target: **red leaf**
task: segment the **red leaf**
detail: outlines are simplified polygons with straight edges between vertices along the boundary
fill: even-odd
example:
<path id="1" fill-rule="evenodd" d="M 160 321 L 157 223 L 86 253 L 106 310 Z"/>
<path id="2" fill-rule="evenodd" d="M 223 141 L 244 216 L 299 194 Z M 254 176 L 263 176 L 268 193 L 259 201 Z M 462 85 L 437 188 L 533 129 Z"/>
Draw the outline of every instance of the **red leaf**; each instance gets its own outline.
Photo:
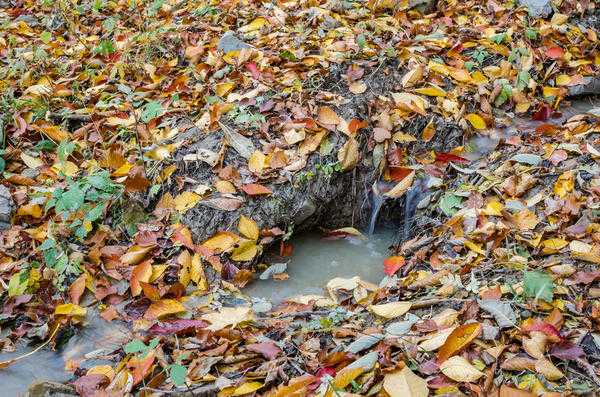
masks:
<path id="1" fill-rule="evenodd" d="M 256 63 L 252 62 L 249 62 L 245 64 L 245 66 L 250 72 L 253 78 L 257 80 L 260 78 L 261 74 L 257 67 Z"/>
<path id="2" fill-rule="evenodd" d="M 280 348 L 272 342 L 263 342 L 247 345 L 246 348 L 251 351 L 262 354 L 266 358 L 270 360 L 274 360 L 281 352 Z"/>
<path id="3" fill-rule="evenodd" d="M 363 120 L 363 121 L 356 119 L 351 119 L 348 125 L 348 129 L 351 134 L 355 134 L 359 129 L 365 128 L 368 126 L 368 122 Z"/>
<path id="4" fill-rule="evenodd" d="M 465 163 L 469 163 L 469 160 L 453 154 L 442 152 L 440 152 L 435 154 L 435 161 L 440 162 L 446 163 L 451 162 Z"/>
<path id="5" fill-rule="evenodd" d="M 150 327 L 148 331 L 152 334 L 164 335 L 175 334 L 179 332 L 193 328 L 205 328 L 208 324 L 207 322 L 200 320 L 190 320 L 182 319 L 180 320 L 176 320 L 165 322 L 161 322 L 157 323 Z"/>
<path id="6" fill-rule="evenodd" d="M 251 183 L 253 184 L 247 184 L 242 186 L 242 190 L 247 194 L 252 196 L 255 195 L 268 195 L 272 194 L 272 191 L 263 185 L 257 184 Z"/>
<path id="7" fill-rule="evenodd" d="M 401 181 L 413 171 L 412 169 L 403 167 L 389 167 L 389 174 L 391 179 L 396 182 L 400 182 Z"/>
<path id="8" fill-rule="evenodd" d="M 552 109 L 551 108 L 548 104 L 545 103 L 540 106 L 540 108 L 533 114 L 532 119 L 538 121 L 545 121 L 549 119 L 552 113 Z"/>
<path id="9" fill-rule="evenodd" d="M 392 276 L 394 274 L 405 264 L 405 260 L 404 257 L 400 256 L 392 256 L 384 260 L 383 265 L 384 263 L 384 271 L 388 276 Z"/>
<path id="10" fill-rule="evenodd" d="M 564 50 L 560 47 L 556 46 L 551 46 L 546 49 L 546 55 L 548 58 L 555 59 L 559 59 L 563 58 L 564 54 Z"/>
<path id="11" fill-rule="evenodd" d="M 563 339 L 558 330 L 552 325 L 546 322 L 539 319 L 529 319 L 524 321 L 521 327 L 522 331 L 527 332 L 537 331 L 545 334 L 552 340 L 556 342 L 563 340 Z"/>

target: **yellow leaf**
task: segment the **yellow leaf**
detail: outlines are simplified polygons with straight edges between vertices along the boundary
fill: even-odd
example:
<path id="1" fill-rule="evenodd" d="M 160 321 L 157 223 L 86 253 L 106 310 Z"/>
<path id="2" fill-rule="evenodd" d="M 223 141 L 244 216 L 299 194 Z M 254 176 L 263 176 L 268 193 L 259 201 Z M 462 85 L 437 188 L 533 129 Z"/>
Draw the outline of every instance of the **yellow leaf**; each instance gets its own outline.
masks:
<path id="1" fill-rule="evenodd" d="M 466 240 L 464 244 L 464 245 L 472 251 L 482 255 L 485 255 L 486 253 L 480 246 L 480 245 L 474 243 L 468 240 Z"/>
<path id="2" fill-rule="evenodd" d="M 239 246 L 234 249 L 231 255 L 231 259 L 235 261 L 242 262 L 249 261 L 253 259 L 257 255 L 259 251 L 259 247 L 256 245 L 255 241 L 249 240 L 245 240 L 239 244 Z"/>
<path id="3" fill-rule="evenodd" d="M 438 331 L 431 335 L 429 339 L 425 340 L 419 344 L 419 348 L 425 351 L 432 351 L 436 350 L 442 346 L 453 331 L 457 327 L 452 327 Z"/>
<path id="4" fill-rule="evenodd" d="M 375 314 L 384 318 L 389 319 L 395 318 L 399 317 L 408 312 L 412 305 L 412 302 L 392 302 L 388 303 L 380 304 L 370 306 L 370 310 Z"/>
<path id="5" fill-rule="evenodd" d="M 98 365 L 93 367 L 92 367 L 87 370 L 86 375 L 93 375 L 95 374 L 102 375 L 106 376 L 109 380 L 113 379 L 115 375 L 115 372 L 111 365 Z"/>
<path id="6" fill-rule="evenodd" d="M 355 379 L 362 374 L 365 370 L 361 367 L 355 368 L 345 368 L 338 372 L 335 377 L 333 383 L 333 387 L 337 389 L 343 389 L 351 383 Z"/>
<path id="7" fill-rule="evenodd" d="M 446 96 L 446 92 L 441 88 L 435 85 L 432 84 L 428 87 L 427 87 L 415 89 L 415 93 L 416 92 L 423 95 L 437 97 L 442 97 Z"/>
<path id="8" fill-rule="evenodd" d="M 384 378 L 383 385 L 384 390 L 388 393 L 390 397 L 427 397 L 429 394 L 429 390 L 426 381 L 412 372 L 408 366 L 406 366 L 401 370 L 386 374 Z"/>
<path id="9" fill-rule="evenodd" d="M 58 315 L 77 316 L 82 317 L 86 315 L 86 309 L 78 305 L 77 305 L 70 303 L 66 303 L 68 304 L 64 304 L 56 306 L 54 314 Z"/>
<path id="10" fill-rule="evenodd" d="M 148 283 L 152 275 L 152 266 L 149 260 L 141 263 L 135 266 L 131 274 L 130 280 L 130 284 L 131 292 L 132 296 L 137 296 L 141 293 L 142 289 L 140 282 Z"/>
<path id="11" fill-rule="evenodd" d="M 218 96 L 223 97 L 225 96 L 235 88 L 236 84 L 232 82 L 224 82 L 226 83 L 221 83 L 216 85 L 215 88 L 215 92 Z"/>
<path id="12" fill-rule="evenodd" d="M 246 33 L 252 32 L 260 29 L 266 25 L 268 21 L 263 17 L 259 17 L 255 19 L 250 23 L 238 29 L 239 32 Z"/>
<path id="13" fill-rule="evenodd" d="M 206 329 L 213 331 L 218 331 L 230 325 L 236 325 L 242 322 L 251 320 L 253 317 L 251 308 L 242 306 L 236 307 L 222 307 L 219 312 L 209 313 L 202 315 L 202 319 L 211 323 Z"/>
<path id="14" fill-rule="evenodd" d="M 142 261 L 145 257 L 145 255 L 154 247 L 150 246 L 145 247 L 134 245 L 129 248 L 127 252 L 120 257 L 121 263 L 128 265 L 135 265 Z"/>
<path id="15" fill-rule="evenodd" d="M 240 237 L 233 233 L 229 232 L 218 232 L 213 236 L 203 242 L 202 245 L 203 246 L 216 251 L 216 253 L 226 252 L 233 248 L 238 241 L 239 241 Z"/>
<path id="16" fill-rule="evenodd" d="M 255 221 L 252 220 L 241 214 L 238 226 L 238 231 L 244 236 L 249 239 L 254 240 L 258 240 L 259 234 L 259 229 Z"/>
<path id="17" fill-rule="evenodd" d="M 266 161 L 266 157 L 261 151 L 255 150 L 251 155 L 248 160 L 248 168 L 253 172 L 259 174 L 262 172 L 265 166 Z"/>
<path id="18" fill-rule="evenodd" d="M 574 180 L 572 171 L 567 171 L 559 176 L 555 184 L 553 189 L 555 194 L 561 198 L 564 198 L 568 193 L 573 191 L 574 187 Z"/>
<path id="19" fill-rule="evenodd" d="M 472 77 L 474 83 L 478 85 L 480 85 L 488 83 L 489 80 L 487 79 L 481 71 L 477 70 L 478 71 L 473 72 Z"/>
<path id="20" fill-rule="evenodd" d="M 461 356 L 453 356 L 441 364 L 440 367 L 441 372 L 449 378 L 458 382 L 474 382 L 484 375 L 484 373 L 480 371 L 471 364 L 466 359 Z"/>
<path id="21" fill-rule="evenodd" d="M 413 85 L 419 81 L 422 78 L 423 74 L 423 68 L 421 65 L 417 65 L 410 70 L 402 77 L 401 82 L 402 87 L 409 87 Z"/>
<path id="22" fill-rule="evenodd" d="M 470 323 L 458 327 L 452 331 L 438 352 L 437 358 L 441 363 L 465 348 L 481 333 L 482 327 L 480 323 Z"/>
<path id="23" fill-rule="evenodd" d="M 232 395 L 233 396 L 240 396 L 251 393 L 255 392 L 255 391 L 260 389 L 263 385 L 263 383 L 255 381 L 251 381 L 253 382 L 248 382 L 244 383 L 235 389 Z"/>
<path id="24" fill-rule="evenodd" d="M 571 77 L 565 74 L 561 74 L 556 77 L 556 84 L 560 86 L 565 86 L 569 84 L 571 80 Z"/>
<path id="25" fill-rule="evenodd" d="M 465 117 L 475 129 L 481 130 L 486 128 L 486 124 L 483 118 L 477 114 L 473 113 L 468 113 L 470 114 L 465 115 Z"/>
<path id="26" fill-rule="evenodd" d="M 513 219 L 517 227 L 522 231 L 531 230 L 535 228 L 539 221 L 535 213 L 526 208 L 514 214 Z"/>
<path id="27" fill-rule="evenodd" d="M 76 175 L 79 171 L 79 167 L 74 163 L 70 161 L 64 161 L 62 162 L 58 162 L 54 164 L 51 168 L 55 173 L 60 175 L 63 174 L 71 177 Z"/>
<path id="28" fill-rule="evenodd" d="M 555 381 L 560 379 L 565 376 L 551 361 L 545 358 L 542 358 L 537 360 L 535 364 L 535 371 L 542 375 L 547 379 L 551 381 Z"/>
<path id="29" fill-rule="evenodd" d="M 558 97 L 563 91 L 563 89 L 557 87 L 545 86 L 543 88 L 543 96 L 546 97 Z"/>
<path id="30" fill-rule="evenodd" d="M 484 215 L 493 216 L 501 216 L 502 214 L 501 210 L 502 211 L 504 207 L 503 204 L 496 200 L 492 200 L 487 203 L 485 208 L 481 211 Z"/>
<path id="31" fill-rule="evenodd" d="M 178 195 L 174 198 L 175 208 L 178 212 L 183 213 L 192 208 L 203 198 L 196 193 L 191 191 L 185 191 Z"/>
<path id="32" fill-rule="evenodd" d="M 186 310 L 184 306 L 178 301 L 174 299 L 164 299 L 159 301 L 152 303 L 144 315 L 144 319 L 156 319 L 165 316 L 185 312 Z"/>
<path id="33" fill-rule="evenodd" d="M 544 254 L 552 254 L 557 252 L 569 244 L 566 240 L 559 238 L 553 238 L 551 239 L 547 239 L 542 242 L 543 250 L 542 250 Z"/>
<path id="34" fill-rule="evenodd" d="M 30 216 L 35 218 L 39 218 L 42 216 L 43 212 L 42 208 L 40 205 L 36 204 L 28 204 L 18 208 L 17 213 L 18 216 Z"/>

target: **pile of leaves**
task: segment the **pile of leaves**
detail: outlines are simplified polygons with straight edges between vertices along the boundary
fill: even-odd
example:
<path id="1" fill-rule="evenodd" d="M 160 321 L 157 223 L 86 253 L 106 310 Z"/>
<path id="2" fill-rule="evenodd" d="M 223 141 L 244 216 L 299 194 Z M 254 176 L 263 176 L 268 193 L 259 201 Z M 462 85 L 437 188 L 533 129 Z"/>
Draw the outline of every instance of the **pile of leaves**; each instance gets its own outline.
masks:
<path id="1" fill-rule="evenodd" d="M 569 92 L 600 72 L 597 31 L 584 18 L 596 7 L 592 1 L 562 1 L 548 18 L 534 18 L 516 3 L 438 1 L 436 11 L 419 11 L 402 2 L 301 1 L 262 3 L 169 1 L 32 1 L 0 2 L 1 167 L 10 198 L 2 203 L 15 208 L 9 227 L 1 233 L 2 348 L 9 352 L 20 338 L 51 340 L 67 327 L 84 324 L 88 306 L 97 305 L 104 320 L 130 322 L 133 341 L 107 356 L 115 365 L 88 366 L 85 360 L 70 363 L 78 393 L 89 396 L 102 389 L 116 394 L 194 389 L 221 395 L 353 395 L 425 396 L 431 393 L 518 396 L 584 393 L 600 386 L 598 368 L 599 272 L 597 134 L 600 130 L 597 113 L 561 118 L 561 106 Z M 182 221 L 185 212 L 203 203 L 227 211 L 273 192 L 272 182 L 303 176 L 310 158 L 332 154 L 338 161 L 325 166 L 328 173 L 347 172 L 368 161 L 393 188 L 386 195 L 398 199 L 418 181 L 427 187 L 424 216 L 432 221 L 381 266 L 386 276 L 378 287 L 357 278 L 330 280 L 327 296 L 299 296 L 274 309 L 245 297 L 240 290 L 252 277 L 264 249 L 278 241 L 281 253 L 290 252 L 286 225 L 259 224 L 249 215 L 198 242 Z M 210 183 L 200 183 L 184 174 L 177 154 L 201 135 L 219 137 L 220 150 L 203 150 L 182 160 L 210 165 Z M 440 152 L 420 150 L 437 136 L 434 115 L 454 122 L 464 130 L 463 145 Z M 360 98 L 368 103 L 368 118 L 347 111 Z M 418 137 L 405 131 L 415 120 L 425 120 Z M 535 121 L 521 127 L 511 122 L 516 114 Z M 343 79 L 330 83 L 333 69 L 343 68 Z M 332 233 L 339 238 L 357 233 L 352 228 Z M 330 144 L 333 136 L 343 139 L 339 149 Z M 479 154 L 483 142 L 494 147 Z"/>

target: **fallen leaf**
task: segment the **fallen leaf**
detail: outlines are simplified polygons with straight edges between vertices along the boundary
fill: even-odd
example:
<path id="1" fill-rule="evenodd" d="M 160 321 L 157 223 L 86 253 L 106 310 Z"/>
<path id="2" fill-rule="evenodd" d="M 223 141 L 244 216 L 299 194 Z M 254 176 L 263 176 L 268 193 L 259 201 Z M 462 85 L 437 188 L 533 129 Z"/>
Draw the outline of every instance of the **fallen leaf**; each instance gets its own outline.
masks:
<path id="1" fill-rule="evenodd" d="M 458 382 L 475 382 L 485 374 L 476 368 L 463 357 L 461 356 L 454 356 L 440 364 L 440 371 L 449 378 Z"/>
<path id="2" fill-rule="evenodd" d="M 427 397 L 429 394 L 429 390 L 426 381 L 413 373 L 409 367 L 405 366 L 402 370 L 386 374 L 384 378 L 383 385 L 384 390 L 388 393 L 390 397 Z"/>
<path id="3" fill-rule="evenodd" d="M 456 354 L 465 348 L 476 338 L 480 335 L 483 326 L 479 323 L 470 323 L 457 327 L 448 337 L 438 352 L 437 358 L 438 362 L 444 362 L 450 357 Z"/>
<path id="4" fill-rule="evenodd" d="M 159 301 L 158 301 L 151 304 L 144 315 L 144 318 L 150 320 L 159 318 L 164 316 L 181 313 L 186 311 L 185 307 L 178 301 L 174 299 L 164 299 Z"/>
<path id="5" fill-rule="evenodd" d="M 370 306 L 370 310 L 375 314 L 379 316 L 383 317 L 387 319 L 391 319 L 399 317 L 405 314 L 411 308 L 412 304 L 411 302 L 392 302 L 388 303 L 380 304 Z"/>

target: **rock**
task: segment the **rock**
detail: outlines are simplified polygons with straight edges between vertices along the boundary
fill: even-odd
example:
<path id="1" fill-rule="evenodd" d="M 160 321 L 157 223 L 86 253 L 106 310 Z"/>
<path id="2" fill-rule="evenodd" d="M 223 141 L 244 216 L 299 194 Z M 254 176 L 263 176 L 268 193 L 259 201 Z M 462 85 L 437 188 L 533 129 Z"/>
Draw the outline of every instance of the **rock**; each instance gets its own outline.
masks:
<path id="1" fill-rule="evenodd" d="M 72 386 L 60 383 L 47 381 L 39 381 L 31 384 L 28 389 L 27 394 L 28 397 L 72 397 L 78 395 L 75 390 Z"/>
<path id="2" fill-rule="evenodd" d="M 5 230 L 11 227 L 11 220 L 14 210 L 14 203 L 11 196 L 10 192 L 6 186 L 0 184 L 0 230 Z"/>
<path id="3" fill-rule="evenodd" d="M 600 77 L 583 77 L 583 83 L 578 85 L 572 86 L 569 87 L 569 96 L 594 95 L 600 94 Z"/>
<path id="4" fill-rule="evenodd" d="M 551 1 L 549 0 L 519 0 L 519 5 L 527 6 L 531 15 L 535 17 L 540 17 L 545 18 L 549 16 L 552 12 Z"/>
<path id="5" fill-rule="evenodd" d="M 218 44 L 217 49 L 226 53 L 232 51 L 240 50 L 244 48 L 250 48 L 251 46 L 239 39 L 232 31 L 228 31 L 221 37 Z"/>

